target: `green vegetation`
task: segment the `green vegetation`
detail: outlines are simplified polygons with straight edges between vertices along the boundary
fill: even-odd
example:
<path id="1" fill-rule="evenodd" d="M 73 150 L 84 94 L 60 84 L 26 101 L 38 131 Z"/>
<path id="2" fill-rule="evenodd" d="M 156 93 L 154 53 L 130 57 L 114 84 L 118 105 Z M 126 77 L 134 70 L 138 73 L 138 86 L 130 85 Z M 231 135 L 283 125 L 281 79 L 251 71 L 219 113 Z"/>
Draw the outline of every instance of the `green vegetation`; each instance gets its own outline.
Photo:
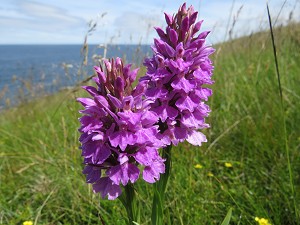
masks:
<path id="1" fill-rule="evenodd" d="M 213 95 L 209 101 L 212 111 L 208 121 L 212 128 L 205 130 L 209 142 L 200 147 L 194 147 L 185 143 L 172 149 L 173 164 L 166 195 L 167 204 L 165 211 L 170 224 L 221 224 L 230 208 L 232 208 L 231 224 L 256 224 L 255 217 L 266 218 L 273 224 L 299 224 L 300 204 L 300 75 L 300 24 L 293 24 L 275 30 L 275 35 L 281 82 L 283 90 L 283 109 L 281 104 L 270 34 L 263 32 L 219 45 L 213 59 L 215 64 Z M 120 201 L 101 200 L 99 196 L 92 193 L 91 187 L 85 183 L 85 177 L 81 173 L 82 167 L 77 130 L 80 105 L 74 100 L 83 93 L 77 90 L 58 93 L 1 113 L 0 122 L 0 224 L 20 224 L 24 221 L 31 220 L 38 224 L 102 224 L 125 224 L 126 212 Z M 152 186 L 140 180 L 136 185 L 138 199 L 141 203 L 141 224 L 150 224 L 152 197 Z M 291 179 L 289 172 L 288 154 L 292 173 Z"/>

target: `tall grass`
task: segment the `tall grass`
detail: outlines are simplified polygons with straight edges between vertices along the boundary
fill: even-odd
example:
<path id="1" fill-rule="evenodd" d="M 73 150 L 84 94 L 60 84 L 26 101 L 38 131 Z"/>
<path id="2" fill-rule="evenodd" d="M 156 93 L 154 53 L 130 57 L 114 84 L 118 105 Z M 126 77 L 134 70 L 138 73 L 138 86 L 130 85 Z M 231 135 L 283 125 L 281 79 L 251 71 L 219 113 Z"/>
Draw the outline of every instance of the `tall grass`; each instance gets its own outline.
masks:
<path id="1" fill-rule="evenodd" d="M 293 179 L 293 171 L 292 173 L 290 158 L 289 147 L 287 139 L 286 119 L 284 108 L 283 98 L 280 73 L 279 70 L 279 66 L 277 57 L 276 44 L 275 44 L 273 28 L 270 12 L 268 4 L 267 5 L 267 10 L 269 22 L 270 30 L 271 37 L 273 50 L 274 58 L 275 65 L 278 83 L 279 92 L 280 96 L 281 109 L 282 115 L 283 128 L 285 145 L 286 154 L 288 171 L 289 171 L 290 184 L 291 192 L 293 199 L 295 213 L 295 217 L 299 222 L 299 218 L 295 196 L 295 191 Z M 287 1 L 283 2 L 286 3 L 286 2 Z"/>
<path id="2" fill-rule="evenodd" d="M 278 85 L 270 35 L 266 31 L 216 46 L 217 52 L 214 56 L 215 67 L 214 78 L 216 82 L 213 87 L 214 94 L 209 101 L 212 111 L 208 121 L 212 127 L 204 132 L 208 137 L 208 143 L 199 148 L 186 144 L 182 144 L 172 150 L 172 172 L 167 188 L 165 213 L 169 224 L 221 224 L 228 210 L 232 208 L 232 224 L 255 224 L 254 216 L 267 218 L 274 224 L 299 224 L 295 216 L 295 211 L 300 209 L 299 193 L 300 189 L 300 125 L 300 82 L 299 77 L 300 47 L 300 24 L 290 24 L 289 26 L 277 28 L 274 33 L 278 56 L 278 63 L 281 73 L 282 98 L 286 124 L 286 135 L 282 126 L 281 100 L 278 94 Z M 79 147 L 77 129 L 79 125 L 77 120 L 80 107 L 75 98 L 84 94 L 80 91 L 64 91 L 1 113 L 0 122 L 0 224 L 19 224 L 28 219 L 40 224 L 125 224 L 126 212 L 119 201 L 100 200 L 99 195 L 94 195 L 81 172 L 83 167 Z M 138 199 L 141 203 L 141 224 L 150 224 L 151 210 L 152 186 L 141 181 L 137 183 Z M 291 193 L 289 172 L 285 150 L 285 137 L 289 147 L 290 165 L 295 194 Z M 226 167 L 224 162 L 230 162 L 233 167 Z M 194 168 L 195 164 L 201 164 L 203 168 Z"/>

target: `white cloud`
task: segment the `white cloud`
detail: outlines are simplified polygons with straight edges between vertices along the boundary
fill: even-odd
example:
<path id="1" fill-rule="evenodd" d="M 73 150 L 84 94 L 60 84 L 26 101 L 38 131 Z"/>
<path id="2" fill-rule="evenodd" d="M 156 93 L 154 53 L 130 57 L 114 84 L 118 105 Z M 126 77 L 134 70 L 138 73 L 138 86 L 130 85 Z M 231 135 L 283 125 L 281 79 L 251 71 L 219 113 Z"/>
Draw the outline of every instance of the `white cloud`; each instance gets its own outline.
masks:
<path id="1" fill-rule="evenodd" d="M 81 22 L 80 19 L 74 16 L 70 16 L 66 10 L 53 6 L 45 4 L 32 1 L 23 1 L 25 0 L 21 1 L 19 5 L 20 9 L 19 10 L 28 16 L 35 20 L 40 21 L 51 24 L 62 23 L 65 25 L 76 25 Z"/>
<path id="2" fill-rule="evenodd" d="M 31 1 L 24 0 L 22 1 L 15 1 L 16 4 L 8 10 L 4 7 L 0 10 L 1 14 L 0 19 L 0 29 L 2 36 L 0 40 L 0 43 L 20 43 L 24 42 L 31 43 L 40 43 L 46 40 L 50 41 L 52 40 L 44 37 L 46 32 L 51 38 L 56 33 L 58 37 L 62 34 L 66 34 L 69 30 L 73 29 L 77 29 L 77 27 L 81 27 L 85 24 L 83 20 L 78 17 L 70 15 L 65 9 L 50 5 L 42 3 Z M 53 41 L 57 41 L 57 38 L 54 38 Z M 35 33 L 35 36 L 31 35 Z"/>
<path id="3" fill-rule="evenodd" d="M 129 35 L 135 40 L 139 40 L 146 41 L 149 35 L 154 34 L 154 26 L 157 26 L 162 23 L 162 19 L 159 14 L 156 14 L 146 15 L 136 12 L 124 12 L 116 18 L 113 23 L 113 25 L 117 31 L 118 29 L 122 37 L 123 36 Z"/>
<path id="4" fill-rule="evenodd" d="M 35 0 L 11 0 L 9 1 L 4 1 L 0 8 L 0 44 L 13 43 L 82 43 L 85 33 L 88 29 L 87 22 L 92 19 L 97 20 L 97 29 L 89 39 L 90 43 L 102 43 L 109 42 L 113 37 L 113 43 L 152 43 L 152 38 L 156 35 L 153 26 L 165 26 L 163 11 L 171 14 L 175 13 L 182 2 L 181 0 L 166 1 L 156 0 L 120 0 L 116 1 L 98 0 L 53 0 L 49 1 Z M 232 18 L 229 17 L 232 4 L 234 1 L 233 15 L 235 15 L 240 7 L 243 6 L 235 25 L 233 37 L 247 34 L 267 27 L 266 5 L 264 1 L 258 0 L 215 0 L 211 1 L 197 0 L 187 0 L 187 6 L 192 4 L 199 13 L 199 19 L 204 19 L 203 30 L 210 30 L 214 31 L 209 35 L 209 41 L 213 43 L 223 41 L 226 36 L 227 26 L 232 27 Z M 278 19 L 278 23 L 282 23 L 286 21 L 292 10 L 294 20 L 300 21 L 300 4 L 299 0 L 287 0 Z M 270 10 L 275 19 L 279 12 L 284 0 L 270 0 Z M 102 18 L 98 16 L 105 12 L 108 14 Z"/>

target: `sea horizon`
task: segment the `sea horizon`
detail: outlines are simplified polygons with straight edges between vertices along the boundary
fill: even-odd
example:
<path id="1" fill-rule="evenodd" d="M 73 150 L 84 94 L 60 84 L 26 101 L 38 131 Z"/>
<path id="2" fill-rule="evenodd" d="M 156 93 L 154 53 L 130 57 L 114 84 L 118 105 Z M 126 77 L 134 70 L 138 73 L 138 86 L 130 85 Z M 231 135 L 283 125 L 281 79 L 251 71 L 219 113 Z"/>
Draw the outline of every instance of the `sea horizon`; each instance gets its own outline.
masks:
<path id="1" fill-rule="evenodd" d="M 104 58 L 113 58 L 118 57 L 123 58 L 126 63 L 133 63 L 136 67 L 142 64 L 144 58 L 152 53 L 149 45 L 121 44 L 114 44 L 100 45 L 88 44 L 89 48 L 87 54 L 81 52 L 83 44 L 8 44 L 0 45 L 0 107 L 4 108 L 17 105 L 23 101 L 32 98 L 37 95 L 47 94 L 56 92 L 63 88 L 73 86 L 83 80 L 89 75 L 93 74 L 93 67 L 99 63 L 99 59 Z M 86 56 L 88 64 L 84 67 L 83 63 Z"/>

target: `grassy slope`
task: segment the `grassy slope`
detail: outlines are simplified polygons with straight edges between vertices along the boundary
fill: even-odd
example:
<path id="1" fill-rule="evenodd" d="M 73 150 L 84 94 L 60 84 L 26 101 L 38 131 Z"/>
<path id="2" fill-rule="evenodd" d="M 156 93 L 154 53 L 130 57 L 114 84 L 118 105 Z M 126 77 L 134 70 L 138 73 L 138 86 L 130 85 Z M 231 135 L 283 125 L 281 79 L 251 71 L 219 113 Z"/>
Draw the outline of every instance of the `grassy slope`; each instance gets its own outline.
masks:
<path id="1" fill-rule="evenodd" d="M 255 224 L 254 216 L 267 218 L 274 224 L 297 224 L 293 198 L 296 198 L 296 208 L 300 210 L 300 179 L 299 175 L 300 167 L 300 87 L 300 46 L 300 25 L 293 25 L 287 28 L 278 29 L 275 33 L 283 88 L 284 112 L 286 119 L 287 135 L 285 135 L 278 86 L 269 34 L 262 33 L 240 39 L 218 46 L 214 56 L 215 68 L 214 78 L 216 82 L 213 87 L 214 93 L 209 102 L 213 111 L 208 121 L 212 127 L 205 131 L 210 141 L 199 148 L 186 144 L 182 144 L 173 150 L 173 168 L 167 192 L 168 203 L 166 212 L 170 217 L 171 224 L 220 224 L 229 208 L 233 207 L 233 224 Z M 18 224 L 30 219 L 40 224 L 100 224 L 99 213 L 106 224 L 124 224 L 125 211 L 119 201 L 105 201 L 93 194 L 90 187 L 86 185 L 81 171 L 82 167 L 78 140 L 78 115 L 79 104 L 75 102 L 75 97 L 81 94 L 77 92 L 63 92 L 3 113 L 0 118 L 0 224 Z M 139 181 L 137 187 L 142 207 L 142 224 L 150 224 L 151 185 Z M 287 162 L 285 140 L 287 140 L 291 161 L 296 196 L 292 195 Z M 196 163 L 203 164 L 203 169 L 193 168 Z M 233 164 L 232 168 L 224 167 L 225 161 Z M 213 172 L 213 177 L 206 175 Z"/>

